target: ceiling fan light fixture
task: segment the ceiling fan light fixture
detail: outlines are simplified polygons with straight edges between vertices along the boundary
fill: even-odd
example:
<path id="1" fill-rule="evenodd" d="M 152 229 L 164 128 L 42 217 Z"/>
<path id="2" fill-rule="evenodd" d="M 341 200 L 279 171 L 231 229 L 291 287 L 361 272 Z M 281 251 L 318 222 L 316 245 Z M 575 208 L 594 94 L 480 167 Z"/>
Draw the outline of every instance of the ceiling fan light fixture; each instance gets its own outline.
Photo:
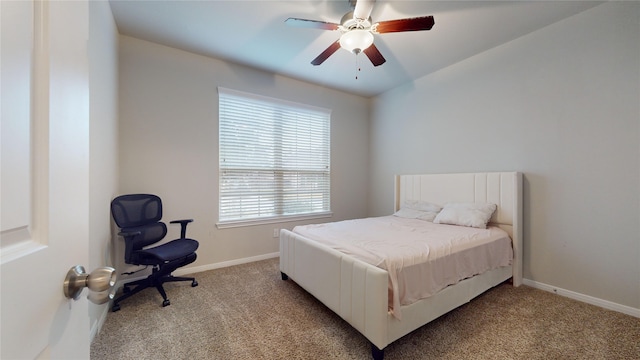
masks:
<path id="1" fill-rule="evenodd" d="M 373 34 L 369 31 L 364 29 L 353 29 L 343 34 L 340 38 L 339 42 L 341 47 L 353 53 L 357 54 L 366 49 L 373 44 L 374 38 Z"/>

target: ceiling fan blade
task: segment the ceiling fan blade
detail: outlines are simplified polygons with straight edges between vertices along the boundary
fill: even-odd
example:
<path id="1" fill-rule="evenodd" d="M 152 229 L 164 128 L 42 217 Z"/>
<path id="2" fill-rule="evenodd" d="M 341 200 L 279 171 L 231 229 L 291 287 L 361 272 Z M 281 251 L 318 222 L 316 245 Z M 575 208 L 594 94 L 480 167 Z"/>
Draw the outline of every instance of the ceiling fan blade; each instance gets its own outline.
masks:
<path id="1" fill-rule="evenodd" d="M 374 66 L 378 66 L 381 65 L 386 62 L 386 60 L 382 55 L 374 44 L 373 44 L 363 51 L 370 60 Z"/>
<path id="2" fill-rule="evenodd" d="M 365 20 L 369 19 L 371 13 L 374 5 L 375 0 L 357 0 L 354 9 L 353 13 L 354 19 L 360 19 Z"/>
<path id="3" fill-rule="evenodd" d="M 420 17 L 386 21 L 382 21 L 374 25 L 375 30 L 372 29 L 373 32 L 381 34 L 383 33 L 398 32 L 411 31 L 430 30 L 433 26 L 435 22 L 433 16 L 423 16 L 425 17 Z"/>
<path id="4" fill-rule="evenodd" d="M 321 64 L 334 53 L 339 49 L 340 49 L 340 45 L 339 40 L 332 44 L 311 62 L 312 65 L 316 66 Z"/>
<path id="5" fill-rule="evenodd" d="M 314 20 L 303 19 L 297 18 L 288 18 L 285 22 L 286 25 L 294 27 L 305 28 L 313 28 L 327 30 L 336 30 L 339 28 L 339 24 L 333 23 Z"/>

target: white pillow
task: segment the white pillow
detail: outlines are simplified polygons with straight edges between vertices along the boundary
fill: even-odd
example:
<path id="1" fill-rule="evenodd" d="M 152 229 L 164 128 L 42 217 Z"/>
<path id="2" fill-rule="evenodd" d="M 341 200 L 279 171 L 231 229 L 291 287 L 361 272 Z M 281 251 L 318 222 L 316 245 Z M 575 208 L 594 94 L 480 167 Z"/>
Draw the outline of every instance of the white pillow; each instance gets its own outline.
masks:
<path id="1" fill-rule="evenodd" d="M 405 200 L 402 205 L 401 208 L 409 208 L 424 211 L 431 212 L 435 212 L 437 213 L 443 208 L 437 205 L 426 201 L 418 200 Z"/>
<path id="2" fill-rule="evenodd" d="M 413 200 L 411 201 L 405 201 L 402 205 L 401 209 L 397 211 L 394 215 L 400 217 L 405 218 L 418 219 L 428 221 L 433 221 L 436 216 L 441 209 L 441 207 L 437 205 L 422 201 L 417 201 Z"/>
<path id="3" fill-rule="evenodd" d="M 447 203 L 439 214 L 435 218 L 433 222 L 440 224 L 447 224 L 465 226 L 485 229 L 487 224 L 497 207 L 495 204 L 483 203 Z"/>
<path id="4" fill-rule="evenodd" d="M 400 209 L 394 213 L 394 216 L 405 218 L 411 218 L 413 219 L 425 214 L 423 213 L 426 213 L 422 211 L 409 208 L 402 208 Z"/>

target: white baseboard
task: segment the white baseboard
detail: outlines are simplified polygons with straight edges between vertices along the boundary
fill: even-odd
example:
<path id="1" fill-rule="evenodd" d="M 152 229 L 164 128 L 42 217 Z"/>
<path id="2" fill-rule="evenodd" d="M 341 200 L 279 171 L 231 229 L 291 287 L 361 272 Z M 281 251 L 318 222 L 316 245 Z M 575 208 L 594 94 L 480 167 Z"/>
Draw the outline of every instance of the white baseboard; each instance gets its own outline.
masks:
<path id="1" fill-rule="evenodd" d="M 215 269 L 222 268 L 253 262 L 264 260 L 272 258 L 279 257 L 279 252 L 275 252 L 273 253 L 265 254 L 257 256 L 226 261 L 218 263 L 208 264 L 194 267 L 180 268 L 172 273 L 176 276 L 181 276 Z"/>
<path id="2" fill-rule="evenodd" d="M 109 305 L 103 306 L 103 310 L 101 314 L 91 327 L 90 330 L 90 343 L 92 343 L 95 337 L 99 333 L 102 328 L 103 325 L 106 320 L 107 315 L 111 307 L 110 306 L 110 302 Z"/>
<path id="3" fill-rule="evenodd" d="M 619 304 L 568 290 L 542 283 L 527 279 L 523 279 L 523 284 L 535 288 L 553 293 L 586 303 L 629 315 L 640 318 L 640 309 L 635 308 Z"/>
<path id="4" fill-rule="evenodd" d="M 279 257 L 279 252 L 272 253 L 255 256 L 216 263 L 214 263 L 194 267 L 180 268 L 174 271 L 171 275 L 178 276 L 182 276 L 220 268 L 222 268 L 258 261 Z M 146 273 L 141 276 L 131 277 L 117 280 L 115 287 L 118 288 L 127 283 L 145 278 L 150 274 Z"/>

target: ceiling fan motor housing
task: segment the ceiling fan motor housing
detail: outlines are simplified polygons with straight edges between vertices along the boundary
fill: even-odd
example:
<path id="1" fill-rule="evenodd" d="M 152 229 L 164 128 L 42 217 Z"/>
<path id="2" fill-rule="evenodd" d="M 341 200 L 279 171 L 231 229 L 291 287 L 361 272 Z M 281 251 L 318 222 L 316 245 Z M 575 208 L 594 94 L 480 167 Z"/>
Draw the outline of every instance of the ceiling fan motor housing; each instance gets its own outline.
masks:
<path id="1" fill-rule="evenodd" d="M 367 19 L 358 19 L 354 18 L 354 14 L 352 10 L 343 16 L 340 23 L 344 30 L 342 31 L 348 31 L 354 29 L 370 29 L 372 24 L 371 16 Z"/>

